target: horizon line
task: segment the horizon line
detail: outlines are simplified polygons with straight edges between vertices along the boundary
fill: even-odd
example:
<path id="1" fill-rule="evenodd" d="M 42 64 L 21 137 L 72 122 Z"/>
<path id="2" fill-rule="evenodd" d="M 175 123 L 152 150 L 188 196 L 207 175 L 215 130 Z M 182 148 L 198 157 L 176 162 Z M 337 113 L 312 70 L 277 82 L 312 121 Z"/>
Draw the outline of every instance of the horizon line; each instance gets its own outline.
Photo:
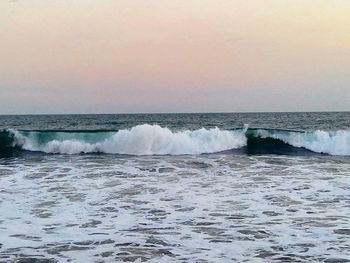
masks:
<path id="1" fill-rule="evenodd" d="M 135 112 L 107 113 L 20 113 L 6 114 L 0 113 L 0 116 L 45 116 L 52 115 L 50 116 L 72 115 L 157 115 L 168 114 L 166 115 L 175 114 L 241 114 L 264 113 L 345 113 L 350 112 L 350 110 L 334 110 L 324 111 L 314 110 L 312 111 L 240 111 L 224 112 L 226 111 L 218 112 L 163 112 Z"/>

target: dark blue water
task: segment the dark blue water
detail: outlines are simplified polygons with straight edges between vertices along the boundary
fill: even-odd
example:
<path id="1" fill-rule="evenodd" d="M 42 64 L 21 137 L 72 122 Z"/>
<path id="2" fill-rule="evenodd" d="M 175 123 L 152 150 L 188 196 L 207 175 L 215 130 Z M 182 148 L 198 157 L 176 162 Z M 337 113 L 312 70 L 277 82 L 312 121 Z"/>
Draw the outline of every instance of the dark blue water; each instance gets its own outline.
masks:
<path id="1" fill-rule="evenodd" d="M 350 112 L 306 112 L 304 113 L 210 113 L 188 114 L 126 114 L 104 115 L 30 115 L 0 116 L 0 129 L 5 129 L 12 128 L 16 129 L 35 130 L 114 130 L 129 128 L 142 124 L 155 124 L 173 129 L 186 129 L 195 130 L 203 127 L 208 128 L 217 127 L 224 129 L 240 128 L 245 124 L 249 124 L 250 127 L 261 128 L 272 128 L 306 130 L 331 130 L 350 129 Z"/>

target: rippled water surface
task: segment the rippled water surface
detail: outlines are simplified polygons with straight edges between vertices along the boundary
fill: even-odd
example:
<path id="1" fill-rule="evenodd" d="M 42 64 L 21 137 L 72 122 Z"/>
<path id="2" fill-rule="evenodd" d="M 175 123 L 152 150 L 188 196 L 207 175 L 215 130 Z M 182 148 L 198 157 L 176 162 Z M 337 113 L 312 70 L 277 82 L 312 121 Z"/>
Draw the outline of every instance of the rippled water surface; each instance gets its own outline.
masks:
<path id="1" fill-rule="evenodd" d="M 250 127 L 261 128 L 273 128 L 292 129 L 313 130 L 317 129 L 326 130 L 350 129 L 350 112 L 310 112 L 288 113 L 271 113 L 204 113 L 182 114 L 117 114 L 95 115 L 24 115 L 12 116 L 0 115 L 0 129 L 18 129 L 33 130 L 33 129 L 44 130 L 50 129 L 57 130 L 116 130 L 130 128 L 144 123 L 151 124 L 155 124 L 175 130 L 208 128 L 218 127 L 222 129 L 242 128 L 244 124 L 249 124 Z"/>
<path id="2" fill-rule="evenodd" d="M 12 158 L 0 159 L 0 262 L 111 262 L 131 262 L 135 261 L 168 262 L 350 262 L 350 166 L 349 157 L 311 156 L 247 155 L 219 154 L 184 156 L 151 156 L 79 155 L 74 156 L 33 154 Z"/>

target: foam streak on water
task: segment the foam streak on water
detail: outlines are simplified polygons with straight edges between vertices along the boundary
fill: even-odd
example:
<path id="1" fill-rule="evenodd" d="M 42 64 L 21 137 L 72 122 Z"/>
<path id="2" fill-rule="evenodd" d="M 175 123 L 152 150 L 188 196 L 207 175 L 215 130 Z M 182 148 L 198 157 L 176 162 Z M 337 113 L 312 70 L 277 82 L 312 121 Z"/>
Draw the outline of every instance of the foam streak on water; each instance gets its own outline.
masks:
<path id="1" fill-rule="evenodd" d="M 350 208 L 350 164 L 347 157 L 317 156 L 313 157 L 259 156 L 214 154 L 198 156 L 171 156 L 125 157 L 109 155 L 66 156 L 31 155 L 26 157 L 0 160 L 0 261 L 10 261 L 16 258 L 45 258 L 53 262 L 98 262 L 134 261 L 139 260 L 153 262 L 226 262 L 247 260 L 251 262 L 305 262 L 350 260 Z"/>

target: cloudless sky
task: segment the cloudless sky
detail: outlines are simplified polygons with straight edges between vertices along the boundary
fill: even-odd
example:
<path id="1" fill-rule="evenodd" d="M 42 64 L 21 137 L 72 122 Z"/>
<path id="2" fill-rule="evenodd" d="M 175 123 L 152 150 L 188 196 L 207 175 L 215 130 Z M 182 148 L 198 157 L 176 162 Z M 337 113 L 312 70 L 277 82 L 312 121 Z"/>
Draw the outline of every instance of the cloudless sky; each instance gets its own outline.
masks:
<path id="1" fill-rule="evenodd" d="M 0 114 L 27 113 L 95 113 L 174 112 L 293 111 L 323 111 L 350 110 L 350 0 L 344 0 L 194 0 L 0 0 Z"/>

